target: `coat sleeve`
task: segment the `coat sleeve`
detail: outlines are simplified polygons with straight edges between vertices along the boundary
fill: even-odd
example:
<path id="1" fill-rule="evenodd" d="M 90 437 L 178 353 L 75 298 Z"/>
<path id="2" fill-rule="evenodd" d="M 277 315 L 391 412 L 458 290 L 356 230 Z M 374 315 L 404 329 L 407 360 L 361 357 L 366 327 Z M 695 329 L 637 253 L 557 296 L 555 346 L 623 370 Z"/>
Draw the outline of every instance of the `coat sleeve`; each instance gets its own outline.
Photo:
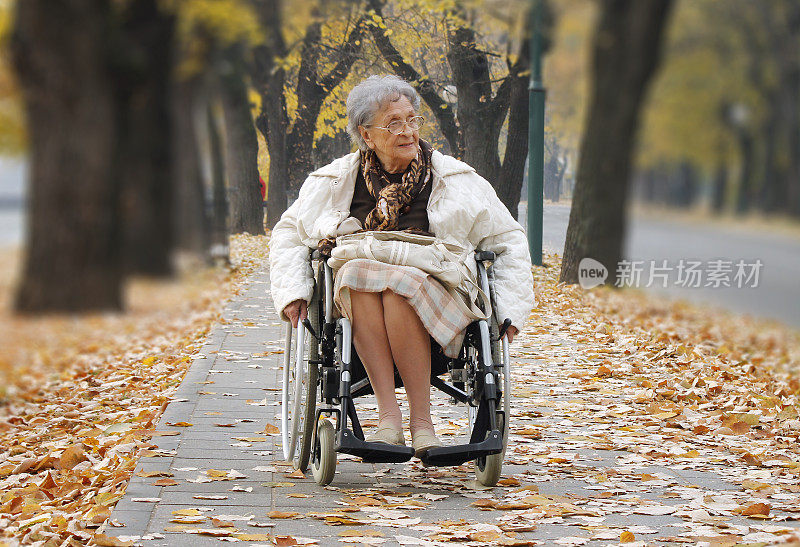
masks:
<path id="1" fill-rule="evenodd" d="M 534 284 L 527 238 L 523 229 L 500 200 L 489 183 L 482 179 L 481 184 L 476 186 L 482 187 L 480 208 L 477 213 L 469 237 L 477 249 L 492 251 L 497 255 L 493 266 L 496 303 L 496 315 L 500 323 L 509 317 L 514 326 L 521 330 L 535 305 Z"/>
<path id="2" fill-rule="evenodd" d="M 282 320 L 289 321 L 283 310 L 288 304 L 298 299 L 302 299 L 309 303 L 313 294 L 314 280 L 310 257 L 311 249 L 302 242 L 298 228 L 298 213 L 304 209 L 305 193 L 301 190 L 299 197 L 283 214 L 272 230 L 269 255 L 271 292 L 275 308 Z"/>

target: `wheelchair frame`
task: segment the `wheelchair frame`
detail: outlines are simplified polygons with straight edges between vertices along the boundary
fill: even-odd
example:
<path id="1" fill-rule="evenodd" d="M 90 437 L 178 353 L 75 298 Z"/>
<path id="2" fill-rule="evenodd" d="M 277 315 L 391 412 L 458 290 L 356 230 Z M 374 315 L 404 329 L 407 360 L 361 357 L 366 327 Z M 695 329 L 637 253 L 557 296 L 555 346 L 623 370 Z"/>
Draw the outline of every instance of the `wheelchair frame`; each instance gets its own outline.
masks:
<path id="1" fill-rule="evenodd" d="M 282 444 L 285 460 L 294 462 L 296 468 L 305 472 L 310 461 L 315 480 L 321 485 L 329 485 L 335 474 L 337 452 L 360 456 L 364 462 L 375 463 L 402 462 L 410 460 L 414 454 L 414 448 L 375 442 L 366 442 L 353 400 L 369 384 L 368 377 L 353 383 L 353 352 L 351 323 L 346 317 L 334 319 L 333 273 L 324 258 L 315 250 L 310 257 L 311 262 L 318 261 L 314 293 L 308 308 L 308 317 L 295 329 L 287 322 L 284 356 L 281 417 Z M 500 477 L 507 438 L 510 413 L 510 369 L 508 339 L 503 335 L 511 322 L 507 319 L 500 325 L 493 312 L 491 319 L 475 321 L 468 326 L 459 357 L 447 360 L 450 384 L 431 371 L 431 385 L 450 396 L 452 401 L 467 405 L 470 436 L 467 444 L 431 448 L 420 458 L 425 466 L 453 466 L 474 460 L 477 479 L 484 485 L 493 486 Z M 495 257 L 492 251 L 475 251 L 480 285 L 496 312 L 492 265 Z"/>

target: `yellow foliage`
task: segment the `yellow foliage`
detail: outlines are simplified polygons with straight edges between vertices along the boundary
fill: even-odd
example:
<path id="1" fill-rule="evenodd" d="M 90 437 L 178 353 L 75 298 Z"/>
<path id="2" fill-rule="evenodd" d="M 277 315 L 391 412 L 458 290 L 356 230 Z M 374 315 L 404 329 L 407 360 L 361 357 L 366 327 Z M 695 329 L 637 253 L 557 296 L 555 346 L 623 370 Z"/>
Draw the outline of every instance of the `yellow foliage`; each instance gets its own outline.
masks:
<path id="1" fill-rule="evenodd" d="M 26 147 L 26 134 L 24 124 L 23 109 L 20 94 L 13 75 L 8 54 L 8 42 L 12 28 L 13 3 L 8 0 L 0 0 L 0 154 L 18 154 Z"/>
<path id="2" fill-rule="evenodd" d="M 727 103 L 744 103 L 755 118 L 759 115 L 758 99 L 747 76 L 745 63 L 746 54 L 737 37 L 738 30 L 724 24 L 709 25 L 708 20 L 719 19 L 713 14 L 718 4 L 710 0 L 699 1 L 681 1 L 676 6 L 664 46 L 664 61 L 653 83 L 643 118 L 638 163 L 643 166 L 654 166 L 660 163 L 687 161 L 708 171 L 735 154 L 736 147 L 733 142 L 733 134 L 723 118 L 722 104 Z M 727 44 L 723 50 L 718 46 L 723 43 Z"/>
<path id="3" fill-rule="evenodd" d="M 244 0 L 164 0 L 164 4 L 175 11 L 178 15 L 179 27 L 179 35 L 184 38 L 188 38 L 195 28 L 201 28 L 208 32 L 223 45 L 227 45 L 240 41 L 244 41 L 252 45 L 261 43 L 264 39 L 264 33 L 259 24 L 258 16 L 251 3 Z"/>

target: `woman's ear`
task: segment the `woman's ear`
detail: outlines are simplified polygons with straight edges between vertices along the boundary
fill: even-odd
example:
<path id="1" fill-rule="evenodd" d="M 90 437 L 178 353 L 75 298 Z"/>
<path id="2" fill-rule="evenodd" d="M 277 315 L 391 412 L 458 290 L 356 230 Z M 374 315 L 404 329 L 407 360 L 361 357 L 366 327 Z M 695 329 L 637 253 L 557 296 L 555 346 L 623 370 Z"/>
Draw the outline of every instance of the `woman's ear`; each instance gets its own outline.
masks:
<path id="1" fill-rule="evenodd" d="M 370 139 L 369 133 L 365 127 L 359 125 L 358 128 L 361 135 L 367 145 L 370 149 L 374 149 L 375 145 L 371 138 Z"/>

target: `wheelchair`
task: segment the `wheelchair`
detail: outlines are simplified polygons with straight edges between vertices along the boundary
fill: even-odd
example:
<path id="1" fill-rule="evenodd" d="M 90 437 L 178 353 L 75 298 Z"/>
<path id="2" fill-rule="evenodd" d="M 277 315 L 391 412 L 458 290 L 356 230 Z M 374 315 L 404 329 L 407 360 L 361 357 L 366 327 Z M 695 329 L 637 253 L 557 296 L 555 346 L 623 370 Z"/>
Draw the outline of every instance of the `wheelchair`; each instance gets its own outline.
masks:
<path id="1" fill-rule="evenodd" d="M 356 410 L 354 399 L 373 393 L 365 371 L 352 343 L 352 328 L 348 318 L 334 318 L 333 273 L 323 256 L 316 251 L 310 254 L 311 267 L 315 274 L 315 287 L 306 319 L 295 328 L 288 321 L 285 332 L 281 411 L 282 455 L 304 474 L 310 463 L 315 481 L 320 485 L 329 485 L 335 476 L 338 453 L 354 455 L 369 463 L 395 463 L 409 461 L 414 455 L 414 448 L 366 441 Z M 489 320 L 475 321 L 468 326 L 458 358 L 452 359 L 441 354 L 431 362 L 431 385 L 450 397 L 450 402 L 465 408 L 470 433 L 468 443 L 430 448 L 421 458 L 424 466 L 457 466 L 473 460 L 477 480 L 483 485 L 494 486 L 500 477 L 509 427 L 511 388 L 508 338 L 503 335 L 512 322 L 508 318 L 499 324 L 494 312 Z M 496 255 L 489 251 L 475 251 L 479 284 L 496 311 L 492 264 Z M 395 369 L 395 386 L 403 385 Z"/>

